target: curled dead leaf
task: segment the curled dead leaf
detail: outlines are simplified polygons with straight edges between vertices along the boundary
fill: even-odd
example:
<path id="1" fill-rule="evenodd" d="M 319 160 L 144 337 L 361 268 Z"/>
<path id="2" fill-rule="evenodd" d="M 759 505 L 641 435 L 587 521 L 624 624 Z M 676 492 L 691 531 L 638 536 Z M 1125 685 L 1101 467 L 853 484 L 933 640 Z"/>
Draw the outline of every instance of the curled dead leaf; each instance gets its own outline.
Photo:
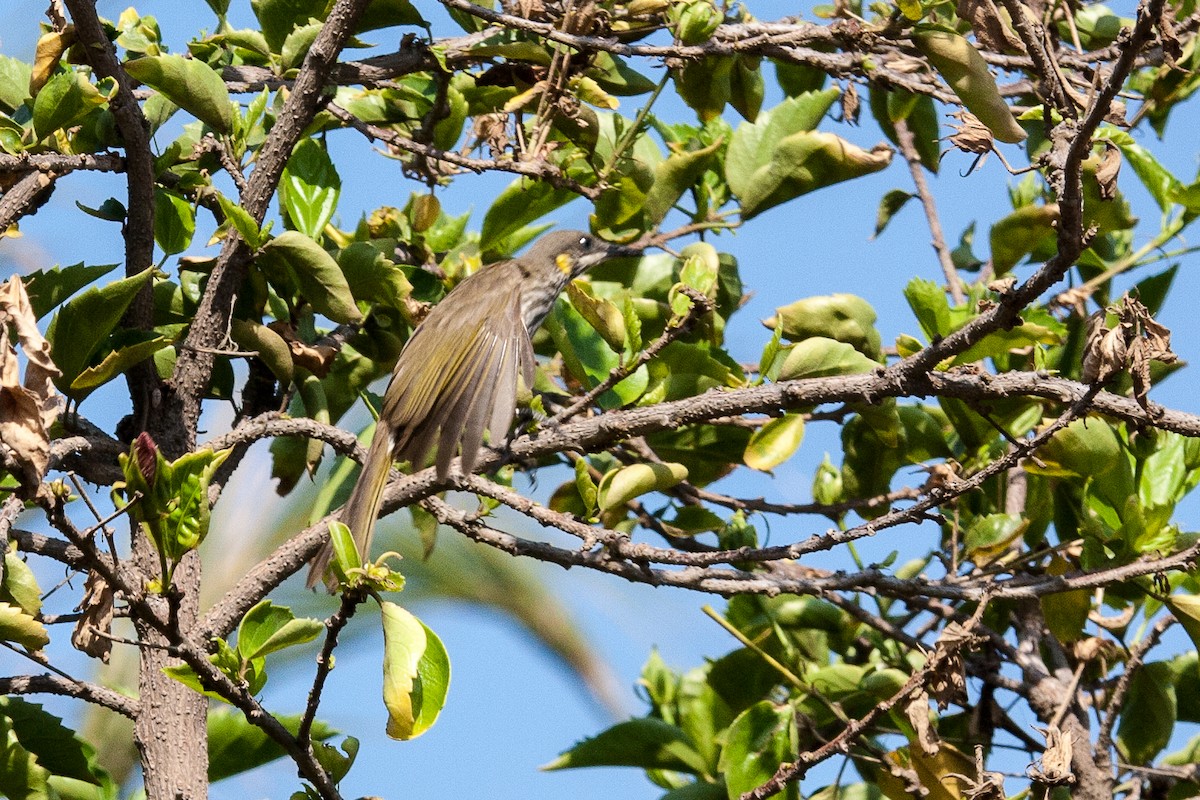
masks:
<path id="1" fill-rule="evenodd" d="M 848 83 L 846 90 L 842 93 L 841 100 L 841 106 L 843 119 L 846 123 L 857 125 L 861 103 L 859 95 L 854 83 Z"/>
<path id="2" fill-rule="evenodd" d="M 937 640 L 935 653 L 936 667 L 932 670 L 927 685 L 929 696 L 937 702 L 940 709 L 944 709 L 953 703 L 964 702 L 967 696 L 965 671 L 962 651 L 970 649 L 985 641 L 985 637 L 975 633 L 961 623 L 953 622 L 945 627 Z"/>
<path id="3" fill-rule="evenodd" d="M 77 609 L 82 612 L 70 639 L 74 647 L 84 653 L 108 663 L 111 651 L 112 639 L 102 634 L 110 633 L 114 614 L 113 593 L 107 582 L 96 571 L 89 571 L 85 584 L 85 594 Z"/>
<path id="4" fill-rule="evenodd" d="M 1120 150 L 1110 142 L 1105 141 L 1105 153 L 1096 172 L 1096 178 L 1101 199 L 1106 200 L 1114 200 L 1117 195 L 1117 180 L 1120 169 L 1122 158 Z"/>
<path id="5" fill-rule="evenodd" d="M 940 740 L 936 731 L 931 724 L 930 717 L 929 703 L 930 697 L 924 690 L 916 692 L 910 696 L 905 706 L 905 715 L 914 729 L 918 743 L 924 753 L 929 756 L 936 755 L 940 749 Z"/>
<path id="6" fill-rule="evenodd" d="M 976 771 L 974 776 L 970 776 L 959 773 L 950 773 L 951 777 L 959 779 L 965 787 L 964 796 L 967 800 L 1003 800 L 1006 796 L 1004 789 L 1004 774 L 997 772 L 987 771 L 985 767 L 984 750 L 983 746 L 976 744 L 975 749 L 975 763 Z"/>
<path id="7" fill-rule="evenodd" d="M 26 496 L 33 496 L 49 464 L 49 428 L 58 416 L 60 399 L 53 385 L 53 379 L 61 374 L 50 358 L 50 345 L 37 329 L 35 316 L 23 283 L 16 275 L 0 287 L 0 364 L 0 445 L 19 470 L 19 478 Z M 16 347 L 8 344 L 14 336 L 26 360 L 24 380 L 21 380 Z"/>
<path id="8" fill-rule="evenodd" d="M 1126 367 L 1128 344 L 1126 340 L 1127 328 L 1120 323 L 1110 329 L 1107 324 L 1107 312 L 1102 309 L 1092 314 L 1087 321 L 1081 378 L 1086 383 L 1103 382 Z"/>
<path id="9" fill-rule="evenodd" d="M 956 9 L 959 17 L 969 23 L 981 48 L 998 52 L 1007 52 L 1024 53 L 1025 49 L 1023 43 L 1011 28 L 1006 14 L 1002 13 L 993 0 L 957 0 Z"/>
<path id="10" fill-rule="evenodd" d="M 278 334 L 287 344 L 292 356 L 293 363 L 307 370 L 317 377 L 323 379 L 328 375 L 337 354 L 337 349 L 328 345 L 312 345 L 304 342 L 297 337 L 293 326 L 287 322 L 277 321 L 266 326 Z"/>
<path id="11" fill-rule="evenodd" d="M 1058 726 L 1052 725 L 1046 728 L 1034 728 L 1046 738 L 1046 747 L 1039 761 L 1027 767 L 1027 774 L 1032 780 L 1052 786 L 1072 784 L 1076 781 L 1071 766 L 1073 754 L 1073 739 L 1070 733 L 1064 733 Z"/>
<path id="12" fill-rule="evenodd" d="M 30 76 L 29 89 L 30 95 L 35 97 L 50 79 L 58 65 L 62 56 L 76 41 L 76 33 L 73 25 L 67 24 L 60 30 L 52 30 L 40 36 L 35 49 L 34 65 Z"/>
<path id="13" fill-rule="evenodd" d="M 929 476 L 922 488 L 923 492 L 935 489 L 952 489 L 959 484 L 959 464 L 952 459 L 947 461 L 931 465 L 918 467 L 919 470 L 927 472 Z"/>
<path id="14" fill-rule="evenodd" d="M 967 111 L 959 111 L 952 115 L 959 120 L 959 124 L 951 124 L 954 132 L 948 139 L 953 146 L 965 152 L 979 154 L 985 154 L 991 152 L 994 148 L 994 137 L 992 131 L 986 126 L 973 114 Z"/>
<path id="15" fill-rule="evenodd" d="M 487 147 L 490 157 L 497 158 L 508 150 L 511 143 L 508 130 L 508 123 L 509 115 L 504 113 L 490 113 L 476 116 L 473 124 L 472 137 L 477 146 Z"/>

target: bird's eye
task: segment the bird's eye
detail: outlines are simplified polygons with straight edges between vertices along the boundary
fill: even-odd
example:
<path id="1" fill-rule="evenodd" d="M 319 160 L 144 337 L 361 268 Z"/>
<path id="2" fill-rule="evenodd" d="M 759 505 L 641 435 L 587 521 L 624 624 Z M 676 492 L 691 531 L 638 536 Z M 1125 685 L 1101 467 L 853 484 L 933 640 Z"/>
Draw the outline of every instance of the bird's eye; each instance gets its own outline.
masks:
<path id="1" fill-rule="evenodd" d="M 585 249 L 590 249 L 592 245 L 592 238 L 587 236 L 582 236 L 579 240 L 578 244 Z"/>

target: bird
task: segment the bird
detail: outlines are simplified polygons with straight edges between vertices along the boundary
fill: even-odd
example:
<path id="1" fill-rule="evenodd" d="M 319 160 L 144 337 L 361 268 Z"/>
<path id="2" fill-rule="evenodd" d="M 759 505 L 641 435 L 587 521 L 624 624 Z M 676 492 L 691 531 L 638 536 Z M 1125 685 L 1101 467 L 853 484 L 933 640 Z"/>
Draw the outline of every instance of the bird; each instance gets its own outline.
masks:
<path id="1" fill-rule="evenodd" d="M 515 413 L 519 386 L 533 387 L 535 361 L 531 338 L 569 282 L 609 257 L 632 254 L 634 249 L 612 244 L 579 230 L 551 231 L 537 240 L 525 255 L 487 265 L 463 280 L 420 322 L 402 350 L 392 374 L 362 470 L 339 517 L 350 530 L 361 558 L 365 563 L 392 461 L 407 461 L 413 471 L 423 468 L 427 457 L 436 444 L 435 464 L 439 480 L 447 479 L 456 450 L 461 453 L 461 470 L 468 475 L 476 462 L 487 430 L 493 442 L 506 435 Z M 337 583 L 328 570 L 333 545 L 328 539 L 311 562 L 307 585 L 311 589 L 323 581 L 333 591 Z"/>

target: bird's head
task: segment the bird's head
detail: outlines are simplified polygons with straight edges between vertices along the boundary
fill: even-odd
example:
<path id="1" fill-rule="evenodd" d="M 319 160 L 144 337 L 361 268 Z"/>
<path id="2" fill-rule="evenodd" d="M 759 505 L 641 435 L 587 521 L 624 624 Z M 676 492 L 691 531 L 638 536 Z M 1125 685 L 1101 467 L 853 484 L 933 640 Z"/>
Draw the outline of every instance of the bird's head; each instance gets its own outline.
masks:
<path id="1" fill-rule="evenodd" d="M 573 230 L 563 230 L 548 233 L 540 238 L 532 247 L 525 258 L 532 262 L 554 267 L 561 275 L 564 283 L 582 275 L 585 271 L 608 258 L 624 254 L 627 249 L 602 240 L 592 234 Z"/>

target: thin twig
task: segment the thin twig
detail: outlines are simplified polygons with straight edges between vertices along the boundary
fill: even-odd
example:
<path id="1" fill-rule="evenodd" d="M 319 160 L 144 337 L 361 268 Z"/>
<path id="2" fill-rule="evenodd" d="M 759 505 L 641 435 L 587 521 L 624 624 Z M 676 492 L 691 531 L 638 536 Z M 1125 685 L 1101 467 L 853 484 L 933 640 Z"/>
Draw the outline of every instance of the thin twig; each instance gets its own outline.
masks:
<path id="1" fill-rule="evenodd" d="M 392 146 L 430 159 L 443 161 L 477 173 L 488 171 L 508 172 L 546 181 L 557 188 L 566 189 L 592 200 L 599 196 L 600 188 L 583 185 L 571 179 L 556 165 L 544 160 L 521 161 L 473 158 L 451 151 L 443 150 L 405 137 L 394 131 L 364 122 L 334 103 L 328 103 L 325 110 L 341 121 L 370 137 L 387 143 Z"/>
<path id="2" fill-rule="evenodd" d="M 913 182 L 922 203 L 931 235 L 931 243 L 943 271 L 951 298 L 955 306 L 962 305 L 965 301 L 961 278 L 953 262 L 951 253 L 946 244 L 934 197 L 926 181 L 920 155 L 916 147 L 914 135 L 906 119 L 898 119 L 893 123 L 899 148 L 908 165 Z"/>

